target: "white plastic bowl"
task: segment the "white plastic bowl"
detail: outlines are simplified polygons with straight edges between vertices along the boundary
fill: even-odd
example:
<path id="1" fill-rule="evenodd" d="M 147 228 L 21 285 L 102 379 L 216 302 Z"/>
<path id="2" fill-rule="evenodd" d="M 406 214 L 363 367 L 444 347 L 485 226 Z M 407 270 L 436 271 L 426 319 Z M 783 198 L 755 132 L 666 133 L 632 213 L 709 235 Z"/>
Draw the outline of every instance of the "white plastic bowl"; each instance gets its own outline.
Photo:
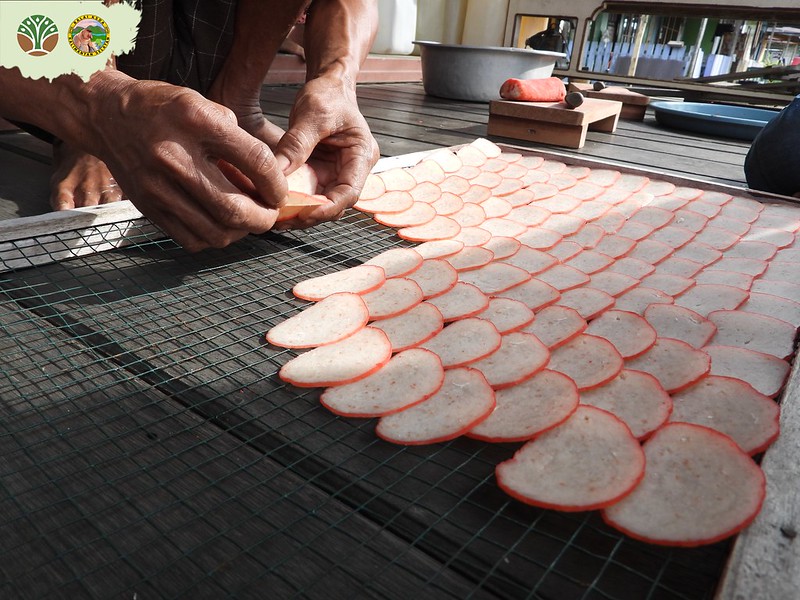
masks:
<path id="1" fill-rule="evenodd" d="M 420 52 L 423 84 L 426 94 L 449 99 L 486 102 L 500 98 L 499 91 L 503 82 L 510 78 L 531 79 L 551 77 L 556 61 L 567 56 L 563 53 L 504 47 L 485 47 L 447 44 L 428 41 L 414 41 L 420 48 Z"/>

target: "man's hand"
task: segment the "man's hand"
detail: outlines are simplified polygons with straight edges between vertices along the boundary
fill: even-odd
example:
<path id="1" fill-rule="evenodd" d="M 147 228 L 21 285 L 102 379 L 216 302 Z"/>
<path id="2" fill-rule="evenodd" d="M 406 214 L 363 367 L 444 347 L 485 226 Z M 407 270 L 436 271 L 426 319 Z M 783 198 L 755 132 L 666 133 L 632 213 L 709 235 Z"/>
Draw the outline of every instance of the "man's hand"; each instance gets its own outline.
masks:
<path id="1" fill-rule="evenodd" d="M 309 227 L 321 222 L 337 219 L 357 201 L 367 176 L 379 157 L 378 145 L 371 133 L 365 119 L 359 111 L 354 90 L 344 82 L 335 78 L 320 77 L 305 84 L 298 94 L 290 114 L 289 127 L 275 149 L 275 156 L 284 173 L 291 173 L 307 161 L 317 172 L 324 193 L 332 202 L 304 214 L 304 218 L 281 223 L 280 227 Z"/>

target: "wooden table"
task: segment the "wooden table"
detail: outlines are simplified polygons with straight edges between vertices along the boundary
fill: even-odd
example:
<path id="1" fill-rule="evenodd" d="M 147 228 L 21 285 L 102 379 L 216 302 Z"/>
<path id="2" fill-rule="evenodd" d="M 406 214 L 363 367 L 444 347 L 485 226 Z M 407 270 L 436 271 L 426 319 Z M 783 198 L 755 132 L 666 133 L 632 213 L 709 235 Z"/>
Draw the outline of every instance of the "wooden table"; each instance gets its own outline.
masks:
<path id="1" fill-rule="evenodd" d="M 293 354 L 267 347 L 262 333 L 303 306 L 287 292 L 299 278 L 341 269 L 403 242 L 361 214 L 305 232 L 251 236 L 227 249 L 188 255 L 167 240 L 153 239 L 151 227 L 123 212 L 107 218 L 94 210 L 0 222 L 0 249 L 17 269 L 0 274 L 0 348 L 4 362 L 0 384 L 0 536 L 0 596 L 10 598 L 81 597 L 404 598 L 712 598 L 721 580 L 724 598 L 769 598 L 768 592 L 797 589 L 796 498 L 784 490 L 797 482 L 795 421 L 786 424 L 774 465 L 789 472 L 783 481 L 776 480 L 770 507 L 730 554 L 731 542 L 686 551 L 637 543 L 607 528 L 596 513 L 560 513 L 527 507 L 503 494 L 493 482 L 493 465 L 514 453 L 515 445 L 492 445 L 466 439 L 423 447 L 399 447 L 376 439 L 373 420 L 338 419 L 319 406 L 316 391 L 285 387 L 274 374 Z M 615 134 L 589 134 L 581 151 L 557 150 L 552 156 L 587 158 L 740 186 L 746 144 L 659 129 L 650 115 L 642 122 L 621 122 Z M 386 158 L 466 142 L 485 134 L 488 105 L 451 102 L 425 97 L 419 84 L 360 86 L 358 98 Z M 6 216 L 36 215 L 46 209 L 49 149 L 21 133 L 1 133 L 0 138 L 0 207 Z M 294 87 L 264 88 L 264 109 L 280 125 L 285 125 Z M 79 242 L 89 236 L 101 248 L 125 237 L 134 244 L 118 250 L 81 254 Z"/>

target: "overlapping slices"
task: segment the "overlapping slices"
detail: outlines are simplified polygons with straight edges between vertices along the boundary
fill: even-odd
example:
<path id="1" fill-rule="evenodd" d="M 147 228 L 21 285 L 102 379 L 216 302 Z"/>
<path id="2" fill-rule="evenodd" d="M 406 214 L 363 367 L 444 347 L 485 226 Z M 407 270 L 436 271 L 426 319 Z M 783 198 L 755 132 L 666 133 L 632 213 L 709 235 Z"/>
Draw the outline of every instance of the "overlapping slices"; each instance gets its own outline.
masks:
<path id="1" fill-rule="evenodd" d="M 379 417 L 377 432 L 382 439 L 402 444 L 434 443 L 464 435 L 489 442 L 527 442 L 514 457 L 497 468 L 502 489 L 525 502 L 565 510 L 603 509 L 607 522 L 632 536 L 661 544 L 693 545 L 715 541 L 741 530 L 757 512 L 763 496 L 763 475 L 747 456 L 764 451 L 778 435 L 779 408 L 775 400 L 788 376 L 800 314 L 800 285 L 794 282 L 800 263 L 800 209 L 790 204 L 762 204 L 748 198 L 606 169 L 590 168 L 506 151 L 483 138 L 456 150 L 438 149 L 414 166 L 370 175 L 356 207 L 408 242 L 372 258 L 363 265 L 298 282 L 294 295 L 318 303 L 269 330 L 268 342 L 300 352 L 278 374 L 293 385 L 325 387 L 321 403 L 340 416 Z M 679 525 L 667 514 L 671 501 L 682 517 Z M 739 494 L 744 500 L 735 507 L 726 503 Z M 690 452 L 676 442 L 685 436 Z"/>

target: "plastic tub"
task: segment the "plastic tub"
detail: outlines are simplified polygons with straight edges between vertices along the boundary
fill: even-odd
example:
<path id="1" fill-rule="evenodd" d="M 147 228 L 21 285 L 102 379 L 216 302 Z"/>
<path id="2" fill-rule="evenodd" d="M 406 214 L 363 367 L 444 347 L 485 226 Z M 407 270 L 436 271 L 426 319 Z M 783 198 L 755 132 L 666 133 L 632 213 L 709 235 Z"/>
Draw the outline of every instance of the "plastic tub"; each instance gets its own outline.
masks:
<path id="1" fill-rule="evenodd" d="M 490 47 L 444 44 L 428 41 L 414 41 L 420 48 L 420 52 L 423 84 L 426 94 L 449 99 L 486 102 L 500 98 L 499 91 L 502 84 L 507 78 L 534 79 L 550 77 L 557 60 L 565 57 L 565 53 L 502 47 Z"/>
<path id="2" fill-rule="evenodd" d="M 768 122 L 777 115 L 779 111 L 774 110 L 705 103 L 658 101 L 649 103 L 654 110 L 657 122 L 661 125 L 706 134 L 751 141 Z"/>

